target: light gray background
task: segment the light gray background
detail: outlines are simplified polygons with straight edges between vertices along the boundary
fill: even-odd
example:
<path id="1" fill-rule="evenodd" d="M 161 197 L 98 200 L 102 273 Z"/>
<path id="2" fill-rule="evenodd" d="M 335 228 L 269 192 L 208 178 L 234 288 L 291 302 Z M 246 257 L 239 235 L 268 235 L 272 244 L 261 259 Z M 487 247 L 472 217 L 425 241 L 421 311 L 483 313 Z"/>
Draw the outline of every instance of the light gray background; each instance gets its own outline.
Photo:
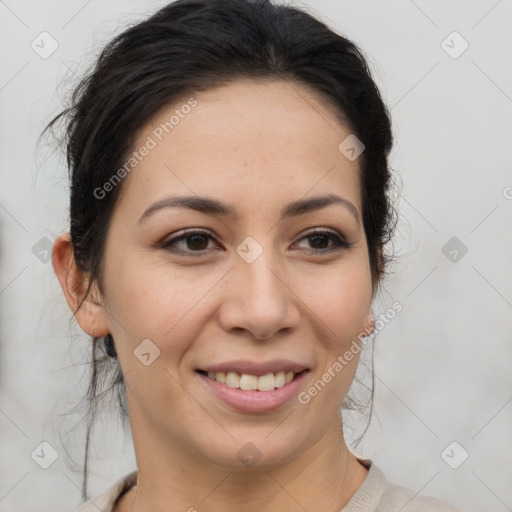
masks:
<path id="1" fill-rule="evenodd" d="M 444 1 L 409 0 L 378 1 L 311 0 L 306 4 L 331 26 L 359 44 L 369 58 L 376 79 L 391 110 L 396 140 L 390 163 L 401 176 L 400 221 L 395 247 L 400 258 L 375 309 L 378 315 L 398 299 L 404 309 L 376 338 L 376 417 L 356 453 L 374 460 L 392 481 L 442 499 L 468 511 L 512 511 L 512 384 L 511 380 L 512 284 L 512 174 L 511 170 L 512 58 L 512 0 Z M 0 298 L 1 305 L 0 356 L 0 512 L 73 511 L 80 503 L 81 476 L 67 463 L 61 436 L 77 425 L 67 436 L 67 445 L 79 465 L 84 443 L 79 414 L 58 418 L 78 402 L 88 383 L 89 340 L 73 322 L 44 247 L 67 228 L 67 181 L 64 160 L 44 145 L 34 148 L 43 125 L 59 110 L 65 93 L 99 48 L 129 22 L 165 3 L 160 1 L 42 1 L 0 0 L 0 137 L 2 184 L 0 191 Z M 97 494 L 121 475 L 135 467 L 133 448 L 112 414 L 96 431 L 89 494 Z M 43 440 L 51 444 L 58 453 L 58 459 L 45 471 L 30 456 Z M 59 43 L 56 51 L 44 60 L 30 46 L 46 30 Z M 455 30 L 470 44 L 457 59 L 447 54 L 441 43 Z M 469 251 L 454 263 L 441 250 L 455 236 Z M 455 463 L 466 450 L 470 458 L 453 470 L 440 455 L 453 440 L 460 444 L 449 454 Z M 453 54 L 462 48 L 462 41 L 452 36 L 443 45 Z"/>

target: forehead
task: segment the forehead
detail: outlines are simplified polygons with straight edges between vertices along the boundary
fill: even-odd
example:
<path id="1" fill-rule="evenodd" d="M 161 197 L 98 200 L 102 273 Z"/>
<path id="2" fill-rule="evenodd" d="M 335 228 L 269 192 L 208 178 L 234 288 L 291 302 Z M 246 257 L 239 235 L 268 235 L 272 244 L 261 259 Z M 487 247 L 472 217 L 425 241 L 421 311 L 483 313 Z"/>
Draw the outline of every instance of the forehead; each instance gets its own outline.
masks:
<path id="1" fill-rule="evenodd" d="M 357 161 L 350 161 L 338 150 L 339 145 L 351 132 L 341 121 L 333 106 L 319 94 L 301 85 L 282 80 L 263 80 L 241 79 L 216 88 L 186 96 L 161 110 L 139 131 L 133 150 L 138 151 L 145 146 L 150 148 L 130 172 L 122 194 L 146 203 L 171 191 L 188 195 L 192 193 L 229 197 L 234 200 L 242 194 L 261 199 L 273 197 L 283 202 L 301 197 L 309 193 L 329 193 L 335 188 L 353 201 L 360 209 L 359 168 Z"/>

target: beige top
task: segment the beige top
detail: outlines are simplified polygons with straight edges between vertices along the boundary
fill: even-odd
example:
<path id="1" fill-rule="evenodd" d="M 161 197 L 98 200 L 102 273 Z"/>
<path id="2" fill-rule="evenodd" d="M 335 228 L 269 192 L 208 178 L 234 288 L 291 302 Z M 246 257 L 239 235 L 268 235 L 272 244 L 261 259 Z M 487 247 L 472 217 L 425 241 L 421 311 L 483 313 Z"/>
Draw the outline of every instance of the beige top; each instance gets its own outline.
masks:
<path id="1" fill-rule="evenodd" d="M 394 512 L 398 511 L 403 512 L 462 512 L 432 497 L 417 494 L 407 488 L 389 483 L 380 469 L 374 465 L 370 459 L 358 459 L 369 471 L 365 480 L 346 505 L 340 512 Z M 118 479 L 100 494 L 81 505 L 75 512 L 112 512 L 113 506 L 117 499 L 130 488 L 136 484 L 137 478 L 137 469 Z"/>

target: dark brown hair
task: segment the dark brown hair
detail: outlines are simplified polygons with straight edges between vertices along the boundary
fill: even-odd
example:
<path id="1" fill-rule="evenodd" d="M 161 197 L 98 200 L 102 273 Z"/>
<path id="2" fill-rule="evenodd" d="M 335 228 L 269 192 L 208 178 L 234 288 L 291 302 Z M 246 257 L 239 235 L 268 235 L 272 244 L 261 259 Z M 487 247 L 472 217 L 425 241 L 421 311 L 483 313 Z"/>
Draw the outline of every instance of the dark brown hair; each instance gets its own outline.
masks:
<path id="1" fill-rule="evenodd" d="M 374 290 L 386 272 L 391 258 L 383 249 L 393 235 L 395 212 L 388 195 L 392 179 L 387 158 L 392 145 L 390 117 L 373 80 L 363 53 L 353 42 L 334 32 L 312 15 L 291 6 L 275 5 L 269 0 L 177 0 L 127 29 L 106 45 L 92 69 L 74 89 L 70 106 L 53 119 L 46 129 L 52 128 L 57 121 L 65 121 L 65 144 L 70 183 L 70 232 L 76 263 L 89 277 L 89 286 L 77 310 L 90 292 L 93 281 L 102 290 L 102 266 L 106 235 L 113 210 L 123 185 L 123 180 L 102 199 L 93 192 L 107 182 L 122 165 L 134 142 L 139 129 L 164 107 L 187 95 L 217 87 L 243 77 L 255 79 L 276 78 L 307 87 L 320 95 L 365 146 L 365 150 L 358 159 L 361 175 L 362 213 Z M 108 392 L 116 390 L 124 423 L 127 417 L 125 385 L 112 336 L 93 339 L 91 380 L 87 394 L 87 427 L 82 498 L 87 499 L 87 470 L 90 436 L 100 399 Z M 107 391 L 98 392 L 101 383 L 107 387 Z M 371 388 L 373 398 L 373 372 Z"/>

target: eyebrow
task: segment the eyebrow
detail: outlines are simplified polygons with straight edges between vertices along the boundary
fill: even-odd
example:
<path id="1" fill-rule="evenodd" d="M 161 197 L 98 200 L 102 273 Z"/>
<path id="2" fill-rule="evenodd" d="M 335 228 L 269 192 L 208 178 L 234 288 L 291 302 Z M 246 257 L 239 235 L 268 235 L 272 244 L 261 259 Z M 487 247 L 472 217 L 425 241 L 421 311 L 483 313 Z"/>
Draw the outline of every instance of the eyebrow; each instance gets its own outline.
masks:
<path id="1" fill-rule="evenodd" d="M 236 217 L 236 211 L 234 207 L 212 198 L 195 196 L 179 196 L 165 198 L 156 202 L 147 208 L 138 221 L 139 224 L 150 217 L 158 211 L 169 208 L 177 207 L 188 208 L 202 213 Z M 280 213 L 280 221 L 292 217 L 319 210 L 333 204 L 338 204 L 345 207 L 353 216 L 358 223 L 360 223 L 360 218 L 358 210 L 352 202 L 347 199 L 334 194 L 329 194 L 322 196 L 317 196 L 292 202 L 285 206 Z"/>

